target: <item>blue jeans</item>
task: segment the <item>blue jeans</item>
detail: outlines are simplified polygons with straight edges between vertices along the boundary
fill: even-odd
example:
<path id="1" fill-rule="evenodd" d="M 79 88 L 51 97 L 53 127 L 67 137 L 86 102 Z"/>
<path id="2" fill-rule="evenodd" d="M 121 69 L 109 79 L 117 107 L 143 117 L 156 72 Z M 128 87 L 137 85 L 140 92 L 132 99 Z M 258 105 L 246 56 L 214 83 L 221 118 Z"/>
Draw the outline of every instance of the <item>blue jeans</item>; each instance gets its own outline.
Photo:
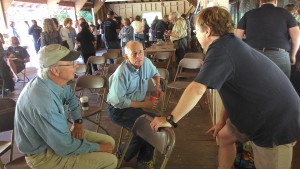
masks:
<path id="1" fill-rule="evenodd" d="M 264 52 L 260 52 L 262 53 L 266 56 L 272 61 L 286 74 L 288 78 L 290 78 L 291 72 L 291 65 L 290 60 L 289 53 L 285 51 L 266 51 Z"/>
<path id="2" fill-rule="evenodd" d="M 180 61 L 184 56 L 187 50 L 187 38 L 183 38 L 175 41 L 173 41 L 174 47 L 175 49 L 176 47 L 175 55 L 176 53 L 176 61 L 178 65 Z"/>
<path id="3" fill-rule="evenodd" d="M 145 45 L 144 43 L 145 41 L 144 37 L 145 39 L 144 34 L 134 34 L 134 41 L 138 41 L 138 42 L 142 43 L 144 49 Z"/>
<path id="4" fill-rule="evenodd" d="M 131 131 L 133 126 L 136 119 L 142 115 L 145 114 L 149 115 L 153 117 L 156 116 L 155 113 L 146 112 L 141 109 L 137 108 L 126 108 L 122 109 L 114 108 L 113 106 L 109 105 L 108 106 L 108 115 L 111 121 Z M 153 159 L 153 155 L 154 147 L 148 143 L 138 136 L 134 135 L 124 158 L 125 161 L 129 161 L 138 153 L 137 161 L 146 162 L 150 161 Z M 123 145 L 119 152 L 116 153 L 121 154 L 122 152 L 125 147 L 125 145 Z"/>

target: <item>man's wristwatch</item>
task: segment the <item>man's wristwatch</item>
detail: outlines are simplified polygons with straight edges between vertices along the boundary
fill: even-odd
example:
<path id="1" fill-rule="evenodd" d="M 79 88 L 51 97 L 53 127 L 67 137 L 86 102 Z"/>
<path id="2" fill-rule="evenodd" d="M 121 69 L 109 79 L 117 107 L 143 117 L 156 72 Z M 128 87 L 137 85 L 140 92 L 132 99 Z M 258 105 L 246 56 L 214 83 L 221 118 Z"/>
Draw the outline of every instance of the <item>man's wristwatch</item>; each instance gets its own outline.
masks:
<path id="1" fill-rule="evenodd" d="M 78 124 L 82 124 L 83 122 L 83 120 L 81 119 L 76 119 L 78 120 L 74 120 L 74 123 Z"/>
<path id="2" fill-rule="evenodd" d="M 173 120 L 173 115 L 169 114 L 171 115 L 169 115 L 166 117 L 166 121 L 170 123 L 173 127 L 174 128 L 178 127 L 177 126 L 177 122 L 176 124 Z"/>

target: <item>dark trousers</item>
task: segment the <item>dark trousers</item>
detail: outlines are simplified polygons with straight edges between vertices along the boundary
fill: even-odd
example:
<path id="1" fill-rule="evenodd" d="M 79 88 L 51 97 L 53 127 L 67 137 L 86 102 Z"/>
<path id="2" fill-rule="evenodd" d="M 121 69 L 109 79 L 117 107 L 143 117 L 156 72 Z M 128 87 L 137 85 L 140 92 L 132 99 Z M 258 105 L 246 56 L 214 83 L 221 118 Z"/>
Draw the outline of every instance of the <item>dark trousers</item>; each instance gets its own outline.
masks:
<path id="1" fill-rule="evenodd" d="M 107 41 L 105 42 L 107 50 L 108 49 L 121 49 L 120 43 L 119 40 L 115 40 L 117 41 Z"/>
<path id="2" fill-rule="evenodd" d="M 176 61 L 178 65 L 180 61 L 184 56 L 187 50 L 187 38 L 183 38 L 175 41 L 173 41 L 174 46 L 176 49 L 175 53 L 176 55 Z"/>
<path id="3" fill-rule="evenodd" d="M 300 71 L 298 71 L 296 70 L 296 66 L 294 65 L 292 65 L 291 70 L 291 77 L 290 79 L 295 89 L 299 96 L 300 98 Z"/>
<path id="4" fill-rule="evenodd" d="M 103 48 L 102 47 L 102 41 L 101 34 L 99 35 L 97 35 L 97 49 Z"/>
<path id="5" fill-rule="evenodd" d="M 153 113 L 147 112 L 137 108 L 127 108 L 121 109 L 115 108 L 109 104 L 108 109 L 108 115 L 111 121 L 131 131 L 135 121 L 137 118 L 144 114 L 145 114 L 149 115 L 153 117 L 156 115 Z M 129 161 L 138 153 L 137 161 L 141 161 L 146 162 L 152 160 L 153 156 L 154 147 L 152 146 L 141 138 L 136 135 L 134 135 L 130 144 L 127 152 L 124 158 L 125 161 Z M 117 153 L 121 154 L 125 146 L 124 144 L 121 150 Z"/>
<path id="6" fill-rule="evenodd" d="M 96 53 L 90 53 L 88 54 L 82 54 L 83 59 L 85 64 L 87 63 L 89 57 L 92 56 L 96 56 Z M 91 64 L 88 65 L 88 70 L 89 72 L 88 73 L 92 75 L 92 71 Z M 94 71 L 98 70 L 97 65 L 93 64 L 92 65 L 92 66 L 94 70 Z"/>
<path id="7" fill-rule="evenodd" d="M 40 51 L 41 44 L 36 42 L 34 42 L 34 45 L 36 53 L 38 53 L 39 49 Z"/>

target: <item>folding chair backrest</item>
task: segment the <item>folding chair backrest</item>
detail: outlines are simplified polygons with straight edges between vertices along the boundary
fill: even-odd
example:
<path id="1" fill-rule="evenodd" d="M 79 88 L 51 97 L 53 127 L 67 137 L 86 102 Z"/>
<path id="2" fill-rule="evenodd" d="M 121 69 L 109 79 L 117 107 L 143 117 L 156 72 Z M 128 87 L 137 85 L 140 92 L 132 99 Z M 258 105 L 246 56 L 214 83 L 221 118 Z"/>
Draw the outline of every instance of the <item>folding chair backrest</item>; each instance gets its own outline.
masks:
<path id="1" fill-rule="evenodd" d="M 78 64 L 78 68 L 77 68 L 75 73 L 81 74 L 85 74 L 87 71 L 87 65 L 85 64 Z"/>
<path id="2" fill-rule="evenodd" d="M 167 81 L 169 80 L 169 71 L 167 69 L 161 68 L 157 68 L 158 71 L 160 75 L 160 79 L 161 78 Z"/>
<path id="3" fill-rule="evenodd" d="M 119 66 L 121 64 L 110 64 L 107 69 L 106 77 L 108 77 L 114 73 Z"/>
<path id="4" fill-rule="evenodd" d="M 16 106 L 16 102 L 12 99 L 8 98 L 1 98 L 0 101 L 0 110 L 2 110 L 8 108 L 15 107 Z"/>
<path id="5" fill-rule="evenodd" d="M 16 103 L 14 100 L 7 98 L 2 98 L 4 99 L 0 99 L 0 132 L 13 131 L 11 132 L 10 141 L 2 141 L 1 139 L 0 146 L 0 154 L 1 156 L 5 153 L 10 150 L 10 154 L 9 161 L 12 161 L 13 155 L 14 134 L 14 123 L 15 107 Z M 2 163 L 1 159 L 0 158 L 0 163 Z M 2 167 L 1 165 L 0 168 Z"/>
<path id="6" fill-rule="evenodd" d="M 6 98 L 2 98 L 4 99 L 0 99 L 0 132 L 9 131 L 14 129 L 14 120 L 15 108 L 16 102 L 14 100 Z"/>
<path id="7" fill-rule="evenodd" d="M 204 62 L 200 59 L 187 58 L 183 58 L 179 63 L 178 67 L 190 69 L 196 69 L 200 68 L 203 63 Z"/>
<path id="8" fill-rule="evenodd" d="M 125 57 L 120 57 L 115 60 L 115 64 L 121 64 L 125 59 Z"/>
<path id="9" fill-rule="evenodd" d="M 9 131 L 14 129 L 14 121 L 15 107 L 10 107 L 12 108 L 8 108 L 1 110 L 0 111 L 0 132 L 2 132 Z"/>
<path id="10" fill-rule="evenodd" d="M 102 77 L 97 75 L 82 75 L 84 76 L 80 76 L 77 80 L 75 85 L 75 89 L 77 88 L 81 88 L 98 89 L 103 88 L 105 85 L 105 78 Z"/>
<path id="11" fill-rule="evenodd" d="M 115 52 L 107 52 L 102 55 L 103 56 L 107 59 L 117 59 L 119 56 L 119 54 Z"/>
<path id="12" fill-rule="evenodd" d="M 98 65 L 106 63 L 105 62 L 105 58 L 100 56 L 90 56 L 88 59 L 87 63 L 94 64 Z"/>
<path id="13" fill-rule="evenodd" d="M 204 54 L 201 52 L 196 53 L 194 52 L 189 52 L 185 54 L 184 57 L 185 58 L 189 58 L 200 59 L 204 60 Z"/>
<path id="14" fill-rule="evenodd" d="M 171 58 L 170 57 L 171 53 L 169 52 L 156 52 L 154 56 L 154 58 L 163 60 Z"/>
<path id="15" fill-rule="evenodd" d="M 107 53 L 117 53 L 118 55 L 118 57 L 122 57 L 122 50 L 120 49 L 109 49 L 108 48 Z"/>
<path id="16" fill-rule="evenodd" d="M 171 154 L 172 151 L 175 144 L 175 134 L 172 128 L 163 128 L 159 130 L 161 131 L 155 132 L 154 133 L 150 126 L 150 122 L 154 119 L 153 118 L 147 115 L 143 115 L 136 119 L 132 131 L 140 137 L 146 141 L 158 150 L 168 158 Z"/>

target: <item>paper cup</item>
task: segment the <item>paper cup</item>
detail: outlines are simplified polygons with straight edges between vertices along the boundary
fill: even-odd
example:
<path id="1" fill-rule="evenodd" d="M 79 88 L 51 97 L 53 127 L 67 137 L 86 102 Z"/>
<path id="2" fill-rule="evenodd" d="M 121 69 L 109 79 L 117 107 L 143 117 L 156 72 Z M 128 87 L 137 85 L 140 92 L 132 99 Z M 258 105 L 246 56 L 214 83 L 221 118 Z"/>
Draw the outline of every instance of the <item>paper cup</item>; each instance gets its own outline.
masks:
<path id="1" fill-rule="evenodd" d="M 88 98 L 87 96 L 83 96 L 80 98 L 81 106 L 82 110 L 88 110 L 89 107 Z"/>

